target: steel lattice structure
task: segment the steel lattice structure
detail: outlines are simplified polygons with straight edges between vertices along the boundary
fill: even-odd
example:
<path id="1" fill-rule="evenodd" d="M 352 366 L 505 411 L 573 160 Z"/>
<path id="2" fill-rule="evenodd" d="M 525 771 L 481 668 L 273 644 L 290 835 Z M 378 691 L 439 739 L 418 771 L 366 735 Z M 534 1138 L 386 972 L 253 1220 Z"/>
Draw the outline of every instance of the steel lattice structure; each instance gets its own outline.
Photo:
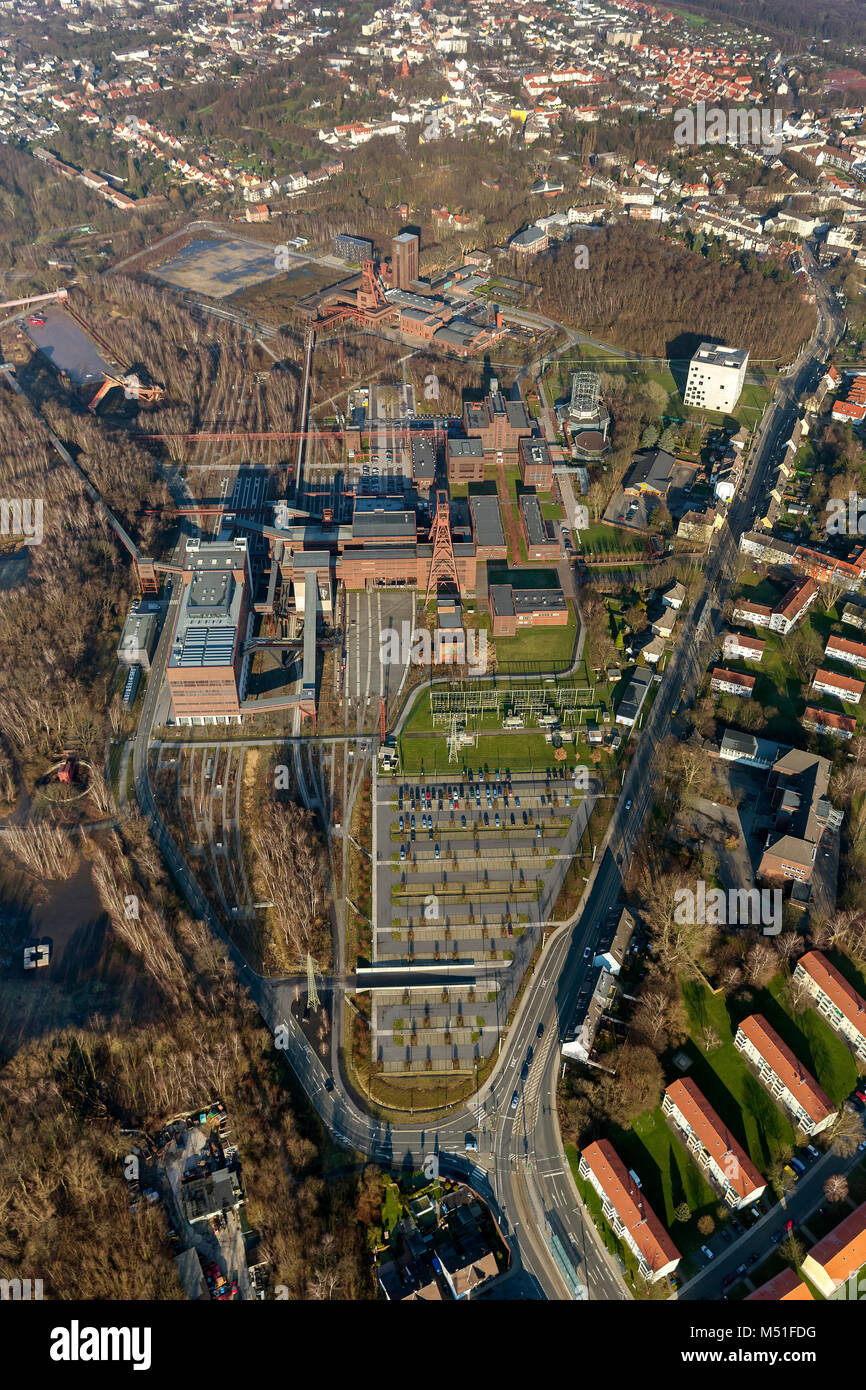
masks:
<path id="1" fill-rule="evenodd" d="M 451 582 L 460 594 L 459 580 L 450 531 L 450 509 L 448 495 L 445 491 L 437 491 L 435 516 L 430 536 L 433 546 L 433 551 L 425 598 L 425 604 L 430 600 L 431 592 L 436 593 L 439 586 Z"/>

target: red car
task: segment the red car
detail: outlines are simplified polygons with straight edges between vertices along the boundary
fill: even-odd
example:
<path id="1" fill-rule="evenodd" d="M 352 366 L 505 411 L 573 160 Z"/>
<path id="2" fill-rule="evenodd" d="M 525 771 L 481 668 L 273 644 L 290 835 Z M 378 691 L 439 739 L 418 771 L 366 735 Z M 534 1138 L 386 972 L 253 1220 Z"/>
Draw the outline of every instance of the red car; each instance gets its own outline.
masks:
<path id="1" fill-rule="evenodd" d="M 45 326 L 45 319 L 40 315 L 32 315 L 29 321 L 32 326 Z"/>

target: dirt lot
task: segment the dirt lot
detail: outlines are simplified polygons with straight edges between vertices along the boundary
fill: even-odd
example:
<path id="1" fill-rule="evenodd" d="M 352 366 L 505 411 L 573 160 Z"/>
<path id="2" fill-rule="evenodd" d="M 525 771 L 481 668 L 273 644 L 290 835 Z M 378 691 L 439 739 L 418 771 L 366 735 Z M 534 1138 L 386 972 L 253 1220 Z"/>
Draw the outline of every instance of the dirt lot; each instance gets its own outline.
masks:
<path id="1" fill-rule="evenodd" d="M 258 243 L 235 238 L 223 240 L 194 241 L 152 272 L 154 276 L 181 289 L 208 296 L 213 299 L 222 299 L 272 277 L 277 273 L 274 248 Z M 298 257 L 298 264 L 303 265 L 302 259 Z"/>

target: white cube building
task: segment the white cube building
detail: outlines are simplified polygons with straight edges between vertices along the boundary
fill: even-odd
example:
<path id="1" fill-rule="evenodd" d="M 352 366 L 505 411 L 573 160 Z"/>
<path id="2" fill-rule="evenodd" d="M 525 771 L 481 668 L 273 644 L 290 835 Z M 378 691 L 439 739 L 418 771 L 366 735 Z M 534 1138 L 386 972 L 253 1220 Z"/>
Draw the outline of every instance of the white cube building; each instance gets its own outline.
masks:
<path id="1" fill-rule="evenodd" d="M 747 351 L 730 348 L 705 342 L 701 344 L 691 361 L 683 400 L 686 406 L 713 411 L 730 412 L 735 408 L 744 385 L 749 355 Z"/>

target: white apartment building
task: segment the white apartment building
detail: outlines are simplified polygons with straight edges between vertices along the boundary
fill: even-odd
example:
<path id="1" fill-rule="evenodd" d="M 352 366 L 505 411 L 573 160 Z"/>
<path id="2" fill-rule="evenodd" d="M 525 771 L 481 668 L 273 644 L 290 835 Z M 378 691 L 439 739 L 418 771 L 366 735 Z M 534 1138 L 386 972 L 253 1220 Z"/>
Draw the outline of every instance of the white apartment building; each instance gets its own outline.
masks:
<path id="1" fill-rule="evenodd" d="M 604 1139 L 592 1143 L 582 1150 L 579 1167 L 580 1176 L 591 1184 L 601 1198 L 603 1214 L 616 1235 L 635 1254 L 641 1276 L 649 1282 L 655 1282 L 675 1269 L 680 1259 L 680 1254 L 667 1231 L 642 1194 L 640 1183 L 625 1166 L 608 1140 Z"/>
<path id="2" fill-rule="evenodd" d="M 798 962 L 792 978 L 812 996 L 819 1012 L 833 1029 L 846 1040 L 860 1059 L 866 1062 L 866 1002 L 821 952 L 813 950 L 803 955 Z"/>
<path id="3" fill-rule="evenodd" d="M 749 355 L 747 351 L 720 346 L 705 342 L 701 344 L 691 361 L 684 396 L 685 406 L 708 410 L 731 412 L 736 406 L 744 385 Z"/>
<path id="4" fill-rule="evenodd" d="M 666 1090 L 662 1102 L 662 1110 L 667 1119 L 677 1127 L 696 1162 L 710 1177 L 729 1207 L 740 1209 L 756 1201 L 764 1191 L 766 1184 L 742 1147 L 710 1105 L 695 1083 L 689 1078 L 675 1080 Z"/>
<path id="5" fill-rule="evenodd" d="M 824 1130 L 836 1117 L 837 1113 L 828 1096 L 762 1015 L 756 1014 L 742 1020 L 734 1039 L 735 1046 L 750 1060 L 763 1084 L 777 1102 L 782 1106 L 805 1135 L 811 1136 Z"/>

